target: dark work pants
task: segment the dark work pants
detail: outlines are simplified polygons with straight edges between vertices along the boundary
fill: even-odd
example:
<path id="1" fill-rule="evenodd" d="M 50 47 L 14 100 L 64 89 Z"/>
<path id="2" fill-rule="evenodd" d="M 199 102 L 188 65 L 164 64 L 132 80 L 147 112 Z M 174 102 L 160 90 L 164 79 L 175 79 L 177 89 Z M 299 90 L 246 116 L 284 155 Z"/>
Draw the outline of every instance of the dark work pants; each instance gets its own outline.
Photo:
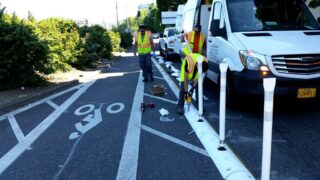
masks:
<path id="1" fill-rule="evenodd" d="M 140 68 L 142 69 L 143 73 L 144 80 L 148 80 L 148 77 L 150 77 L 150 79 L 153 79 L 152 65 L 151 60 L 151 54 L 149 53 L 147 54 L 139 54 L 139 60 Z"/>
<path id="2" fill-rule="evenodd" d="M 180 82 L 180 89 L 178 103 L 178 108 L 183 108 L 184 104 L 184 93 L 185 91 L 184 86 L 184 82 Z M 196 93 L 196 99 L 198 102 L 198 85 L 194 90 Z"/>

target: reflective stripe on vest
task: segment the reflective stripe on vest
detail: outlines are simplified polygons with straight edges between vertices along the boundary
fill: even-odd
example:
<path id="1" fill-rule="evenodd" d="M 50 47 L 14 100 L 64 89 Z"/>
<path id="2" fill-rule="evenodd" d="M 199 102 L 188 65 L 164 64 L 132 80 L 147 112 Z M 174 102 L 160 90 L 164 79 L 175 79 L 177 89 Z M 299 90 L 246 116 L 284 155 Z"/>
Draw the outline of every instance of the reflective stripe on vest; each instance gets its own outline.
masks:
<path id="1" fill-rule="evenodd" d="M 193 75 L 195 68 L 195 64 L 197 63 L 197 59 L 199 56 L 203 57 L 203 56 L 199 54 L 194 53 L 192 54 L 187 55 L 182 64 L 181 68 L 180 81 L 183 82 L 185 77 L 185 66 L 187 62 L 188 72 L 188 81 L 192 80 L 192 78 L 193 76 L 195 80 L 196 79 L 198 78 L 198 74 L 197 73 L 194 77 Z"/>
<path id="2" fill-rule="evenodd" d="M 148 31 L 146 31 L 143 39 L 142 40 L 142 36 L 140 31 L 137 36 L 138 52 L 140 54 L 146 54 L 151 52 L 152 51 L 151 46 L 150 39 L 151 33 Z"/>
<path id="3" fill-rule="evenodd" d="M 193 52 L 191 53 L 197 53 L 202 54 L 202 50 L 204 42 L 204 36 L 200 31 L 198 48 L 198 52 Z M 189 32 L 188 35 L 188 40 L 190 47 L 192 50 L 193 51 L 194 45 L 195 32 L 193 31 L 191 32 Z M 186 46 L 185 48 L 187 48 Z"/>

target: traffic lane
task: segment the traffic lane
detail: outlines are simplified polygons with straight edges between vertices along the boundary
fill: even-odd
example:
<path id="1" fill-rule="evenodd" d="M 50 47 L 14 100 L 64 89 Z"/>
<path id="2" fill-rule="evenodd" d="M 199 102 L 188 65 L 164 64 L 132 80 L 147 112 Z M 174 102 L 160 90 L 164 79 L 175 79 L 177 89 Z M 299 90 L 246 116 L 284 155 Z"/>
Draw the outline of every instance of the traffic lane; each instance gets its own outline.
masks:
<path id="1" fill-rule="evenodd" d="M 186 148 L 175 143 L 169 141 L 150 133 L 146 131 L 142 130 L 141 135 L 141 139 L 143 139 L 140 145 L 139 158 L 139 163 L 138 170 L 137 179 L 168 179 L 172 180 L 177 179 L 199 179 L 203 180 L 208 179 L 214 179 L 216 180 L 223 179 L 210 158 L 201 154 L 192 151 Z"/>
<path id="2" fill-rule="evenodd" d="M 193 131 L 186 118 L 176 113 L 177 99 L 165 81 L 163 81 L 166 93 L 162 96 L 156 96 L 157 98 L 144 95 L 144 102 L 152 102 L 156 106 L 153 108 L 146 108 L 143 113 L 142 120 L 142 127 L 140 149 L 139 154 L 138 179 L 179 179 L 183 178 L 192 179 L 222 179 L 221 175 L 214 165 L 212 161 L 208 156 L 201 143 Z M 159 110 L 163 108 L 170 113 L 166 116 L 161 116 Z M 147 87 L 154 85 L 156 83 L 146 83 L 145 94 L 148 89 Z M 194 147 L 192 148 L 187 148 L 185 144 Z M 161 98 L 170 100 L 170 102 L 161 99 Z M 153 69 L 157 74 L 158 70 Z"/>
<path id="3" fill-rule="evenodd" d="M 21 130 L 25 136 L 28 134 L 39 124 L 55 110 L 56 109 L 46 103 L 43 103 L 30 109 L 15 115 L 15 118 Z"/>
<path id="4" fill-rule="evenodd" d="M 55 98 L 51 99 L 51 101 L 55 104 L 59 106 L 63 104 L 67 99 L 75 93 L 78 89 L 75 89 L 75 90 L 68 92 Z"/>
<path id="5" fill-rule="evenodd" d="M 0 157 L 1 157 L 6 153 L 13 147 L 18 143 L 18 141 L 13 131 L 8 119 L 4 119 L 6 120 L 0 121 Z"/>
<path id="6" fill-rule="evenodd" d="M 163 96 L 157 96 L 159 97 L 167 99 L 171 101 L 177 101 L 177 97 L 175 96 L 171 90 L 167 85 L 166 81 L 163 79 L 156 79 L 154 80 L 156 81 L 152 82 L 145 83 L 145 89 L 144 93 L 150 96 L 153 96 L 152 89 L 155 86 L 163 86 L 164 88 L 164 92 Z"/>
<path id="7" fill-rule="evenodd" d="M 133 95 L 138 77 L 139 73 L 131 73 L 118 77 L 108 78 L 98 81 L 69 108 L 67 112 L 62 115 L 55 124 L 48 129 L 33 145 L 31 150 L 26 152 L 1 175 L 6 179 L 11 179 L 23 176 L 30 179 L 35 179 L 40 176 L 42 179 L 53 178 L 60 170 L 72 152 L 72 148 L 75 146 L 72 157 L 64 170 L 67 170 L 65 175 L 63 170 L 59 177 L 68 178 L 70 176 L 81 176 L 87 179 L 91 177 L 98 177 L 103 176 L 107 179 L 114 178 L 116 175 L 118 165 L 113 162 L 119 162 L 121 155 L 122 142 L 125 134 L 130 112 Z M 75 139 L 72 141 L 67 138 L 76 130 L 74 125 L 84 120 L 82 119 L 85 117 L 75 116 L 74 113 L 80 106 L 92 103 L 97 107 L 102 103 L 112 103 L 121 101 L 125 104 L 125 108 L 119 117 L 113 117 L 111 121 L 106 121 L 107 115 L 104 109 L 102 112 L 103 121 L 97 126 L 82 136 L 81 140 L 76 145 Z M 73 160 L 79 160 L 83 166 L 79 166 L 78 162 L 72 167 Z M 129 87 L 122 88 L 124 83 Z M 124 78 L 126 82 L 121 82 Z M 114 85 L 110 89 L 110 84 Z M 97 134 L 92 132 L 97 131 Z M 33 166 L 28 165 L 33 164 Z"/>
<path id="8" fill-rule="evenodd" d="M 319 138 L 319 132 L 317 132 L 319 124 L 319 113 L 317 110 L 320 104 L 314 103 L 308 105 L 308 102 L 301 104 L 301 101 L 288 101 L 288 99 L 279 99 L 276 96 L 275 103 L 272 154 L 271 179 L 278 179 L 297 178 L 302 179 L 319 179 L 318 171 L 319 167 L 319 163 L 317 163 L 319 159 L 318 153 L 319 145 L 315 140 Z M 255 175 L 259 178 L 261 171 L 262 145 L 263 115 L 263 104 L 262 97 L 247 99 L 235 109 L 227 109 L 226 117 L 226 140 L 232 148 Z M 219 87 L 213 85 L 210 82 L 208 88 L 205 88 L 205 94 L 212 100 L 219 102 Z M 208 117 L 214 129 L 219 129 L 219 120 L 216 118 Z M 210 109 L 216 108 L 212 106 Z"/>
<path id="9" fill-rule="evenodd" d="M 201 143 L 194 133 L 192 128 L 185 117 L 176 113 L 176 105 L 174 104 L 164 102 L 160 100 L 154 100 L 150 98 L 146 97 L 144 97 L 145 101 L 150 101 L 154 103 L 156 108 L 152 109 L 147 109 L 143 112 L 142 123 L 142 124 L 161 132 L 169 135 L 189 143 L 198 147 L 203 148 L 202 144 Z M 166 109 L 169 113 L 169 115 L 165 116 L 161 116 L 159 110 L 163 108 Z"/>

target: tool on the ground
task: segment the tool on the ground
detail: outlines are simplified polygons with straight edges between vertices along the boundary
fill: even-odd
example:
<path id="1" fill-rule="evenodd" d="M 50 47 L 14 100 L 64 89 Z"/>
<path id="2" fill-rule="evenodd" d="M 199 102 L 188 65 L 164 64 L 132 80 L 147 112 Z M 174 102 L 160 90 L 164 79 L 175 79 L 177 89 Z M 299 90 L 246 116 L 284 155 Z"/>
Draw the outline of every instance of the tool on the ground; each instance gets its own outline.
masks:
<path id="1" fill-rule="evenodd" d="M 153 85 L 151 88 L 151 93 L 156 96 L 163 96 L 164 94 L 164 85 Z"/>
<path id="2" fill-rule="evenodd" d="M 143 113 L 145 109 L 148 108 L 154 108 L 155 107 L 154 103 L 148 103 L 142 102 L 141 105 L 141 110 Z"/>
<path id="3" fill-rule="evenodd" d="M 188 111 L 189 113 L 191 102 L 192 104 L 192 96 L 194 91 L 194 87 L 192 87 L 188 92 L 186 96 L 185 95 L 185 99 L 184 99 L 188 107 Z"/>

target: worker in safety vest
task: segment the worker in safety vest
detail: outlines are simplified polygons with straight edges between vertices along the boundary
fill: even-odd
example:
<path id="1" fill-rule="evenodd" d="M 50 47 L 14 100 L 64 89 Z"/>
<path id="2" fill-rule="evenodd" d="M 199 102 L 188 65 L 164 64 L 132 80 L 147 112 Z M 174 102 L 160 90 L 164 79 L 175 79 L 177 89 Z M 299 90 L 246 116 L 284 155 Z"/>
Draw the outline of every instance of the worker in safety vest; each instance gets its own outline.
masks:
<path id="1" fill-rule="evenodd" d="M 200 24 L 196 24 L 192 32 L 188 32 L 185 36 L 189 44 L 191 49 L 192 49 L 192 53 L 204 54 L 205 44 L 206 46 L 205 42 L 206 42 L 204 34 L 201 31 L 201 26 Z M 190 53 L 187 46 L 185 46 L 184 49 L 184 53 L 185 55 L 189 53 Z M 183 36 L 182 37 L 182 42 L 185 42 L 185 40 Z"/>
<path id="2" fill-rule="evenodd" d="M 134 54 L 136 57 L 136 52 L 138 49 L 139 59 L 139 63 L 141 68 L 143 72 L 143 78 L 144 76 L 143 82 L 147 82 L 149 79 L 149 77 L 151 81 L 154 81 L 154 79 L 152 70 L 151 55 L 152 50 L 155 57 L 155 48 L 150 31 L 146 31 L 146 29 L 145 25 L 141 24 L 139 27 L 139 31 L 135 34 L 135 45 Z"/>
<path id="3" fill-rule="evenodd" d="M 198 68 L 197 64 L 198 61 L 202 61 L 202 67 L 203 73 L 207 72 L 208 68 L 208 59 L 200 54 L 194 53 L 190 53 L 192 54 L 187 54 L 183 61 L 181 66 L 180 83 L 180 90 L 178 103 L 177 108 L 177 113 L 179 114 L 183 114 L 184 112 L 184 99 L 187 99 L 188 94 L 193 94 L 193 90 L 197 89 L 198 81 Z M 192 83 L 192 87 L 188 92 L 188 85 L 190 81 Z M 198 91 L 196 90 L 196 98 L 198 98 Z"/>

